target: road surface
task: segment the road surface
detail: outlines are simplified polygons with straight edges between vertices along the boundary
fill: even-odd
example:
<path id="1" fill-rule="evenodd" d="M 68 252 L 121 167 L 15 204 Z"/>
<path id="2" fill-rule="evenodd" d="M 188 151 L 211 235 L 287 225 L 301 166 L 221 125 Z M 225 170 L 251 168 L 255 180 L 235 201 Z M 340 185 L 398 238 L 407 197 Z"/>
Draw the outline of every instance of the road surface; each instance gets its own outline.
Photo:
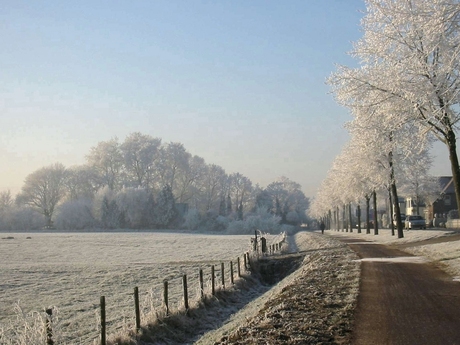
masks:
<path id="1" fill-rule="evenodd" d="M 361 284 L 355 316 L 355 323 L 353 333 L 353 345 L 382 345 L 386 344 L 397 345 L 447 345 L 460 344 L 460 282 L 456 282 L 446 273 L 431 264 L 398 249 L 363 241 L 364 240 L 347 238 L 341 240 L 347 243 L 358 255 L 362 260 Z"/>

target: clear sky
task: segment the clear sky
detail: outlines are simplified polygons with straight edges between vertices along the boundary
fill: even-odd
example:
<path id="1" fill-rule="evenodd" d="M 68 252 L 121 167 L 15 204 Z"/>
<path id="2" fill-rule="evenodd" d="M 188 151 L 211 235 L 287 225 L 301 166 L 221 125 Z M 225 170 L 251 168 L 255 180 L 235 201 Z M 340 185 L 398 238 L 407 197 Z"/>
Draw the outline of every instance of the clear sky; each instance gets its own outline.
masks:
<path id="1" fill-rule="evenodd" d="M 188 151 L 224 168 L 227 173 L 240 172 L 263 187 L 283 175 L 301 184 L 306 195 L 312 197 L 349 136 L 342 124 L 351 119 L 347 111 L 336 104 L 325 81 L 338 64 L 352 65 L 354 61 L 346 54 L 361 35 L 359 23 L 365 4 L 360 0 L 225 1 L 221 0 L 71 1 L 53 0 L 41 1 L 3 0 L 0 5 L 0 163 L 0 191 L 8 189 L 15 193 L 19 191 L 26 176 L 38 168 L 57 162 L 70 166 L 84 163 L 91 146 L 116 136 L 122 141 L 129 133 L 137 131 L 161 138 L 165 142 L 182 142 Z M 437 174 L 449 174 L 447 156 L 443 157 Z"/>

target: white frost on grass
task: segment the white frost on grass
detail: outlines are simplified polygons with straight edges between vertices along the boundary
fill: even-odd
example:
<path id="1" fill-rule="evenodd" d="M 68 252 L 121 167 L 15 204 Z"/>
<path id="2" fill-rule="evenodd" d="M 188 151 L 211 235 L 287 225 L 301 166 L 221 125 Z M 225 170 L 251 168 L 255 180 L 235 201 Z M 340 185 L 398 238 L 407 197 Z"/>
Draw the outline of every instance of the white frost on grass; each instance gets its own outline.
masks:
<path id="1" fill-rule="evenodd" d="M 399 263 L 426 263 L 430 261 L 426 258 L 417 256 L 410 256 L 406 257 L 397 257 L 377 258 L 364 258 L 356 261 L 365 262 L 378 262 Z"/>
<path id="2" fill-rule="evenodd" d="M 379 234 L 374 236 L 372 228 L 371 230 L 371 234 L 365 234 L 366 229 L 362 229 L 363 233 L 357 233 L 357 229 L 354 229 L 353 232 L 331 231 L 326 231 L 325 234 L 332 236 L 336 236 L 349 237 L 358 239 L 362 239 L 367 241 L 382 244 L 398 244 L 415 242 L 424 240 L 446 236 L 454 232 L 449 230 L 444 229 L 434 230 L 414 230 L 404 231 L 404 237 L 399 239 L 396 231 L 394 236 L 391 235 L 391 229 L 379 229 Z"/>
<path id="3" fill-rule="evenodd" d="M 415 255 L 422 255 L 429 258 L 433 261 L 436 261 L 442 264 L 442 265 L 448 273 L 454 277 L 454 280 L 460 280 L 460 241 L 454 241 L 450 242 L 445 242 L 441 243 L 410 247 L 405 249 L 407 251 Z"/>
<path id="4" fill-rule="evenodd" d="M 220 328 L 209 332 L 203 335 L 195 344 L 198 345 L 206 345 L 213 344 L 220 341 L 224 337 L 228 337 L 233 333 L 237 332 L 238 328 L 249 324 L 271 300 L 276 300 L 286 288 L 311 275 L 313 271 L 322 272 L 330 272 L 337 267 L 346 266 L 347 262 L 352 262 L 358 257 L 351 250 L 347 250 L 345 245 L 330 237 L 316 234 L 311 232 L 300 232 L 295 235 L 288 237 L 288 248 L 294 253 L 301 253 L 305 255 L 302 266 L 274 286 L 267 292 L 247 305 L 241 310 L 236 313 Z M 341 282 L 350 282 L 351 287 L 347 295 L 343 297 L 343 301 L 352 308 L 356 301 L 359 288 L 359 265 L 351 265 L 352 269 L 338 270 L 341 272 L 333 279 L 337 285 L 341 285 Z M 299 297 L 304 299 L 315 298 L 307 294 Z M 258 343 L 253 339 L 247 339 L 247 343 Z M 286 300 L 280 303 L 294 303 L 296 302 Z M 323 322 L 317 317 L 316 322 Z"/>
<path id="5" fill-rule="evenodd" d="M 153 288 L 155 302 L 161 305 L 163 280 L 168 279 L 170 289 L 169 293 L 171 310 L 181 305 L 182 289 L 182 276 L 185 272 L 188 276 L 190 298 L 194 298 L 199 286 L 198 274 L 200 268 L 204 270 L 205 280 L 209 278 L 211 265 L 215 265 L 217 276 L 220 272 L 220 263 L 224 261 L 228 276 L 229 261 L 234 261 L 250 248 L 250 235 L 218 235 L 148 232 L 54 233 L 23 233 L 6 233 L 0 241 L 0 333 L 15 323 L 15 307 L 18 302 L 25 314 L 52 306 L 57 306 L 60 312 L 61 328 L 64 332 L 62 344 L 89 344 L 98 337 L 97 324 L 100 296 L 106 296 L 106 310 L 109 334 L 123 329 L 127 320 L 132 320 L 134 313 L 133 288 L 138 286 L 141 300 L 145 300 L 149 293 Z M 218 275 L 215 281 L 221 281 Z"/>

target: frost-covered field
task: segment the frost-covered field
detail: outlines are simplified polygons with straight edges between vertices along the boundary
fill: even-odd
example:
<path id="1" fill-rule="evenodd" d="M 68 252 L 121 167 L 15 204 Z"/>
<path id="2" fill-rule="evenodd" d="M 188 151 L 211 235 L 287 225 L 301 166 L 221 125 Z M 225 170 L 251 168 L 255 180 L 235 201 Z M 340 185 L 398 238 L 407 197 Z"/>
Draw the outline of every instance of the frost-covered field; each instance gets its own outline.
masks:
<path id="1" fill-rule="evenodd" d="M 188 275 L 190 299 L 196 298 L 198 287 L 198 273 L 200 268 L 204 270 L 205 279 L 209 279 L 211 266 L 215 264 L 217 275 L 220 268 L 220 263 L 224 261 L 227 272 L 230 261 L 236 262 L 237 257 L 242 257 L 243 253 L 249 249 L 250 235 L 217 235 L 147 232 L 51 233 L 27 233 L 0 233 L 0 323 L 5 327 L 15 316 L 14 307 L 18 300 L 25 313 L 33 310 L 42 311 L 44 307 L 54 306 L 58 308 L 61 321 L 61 328 L 65 333 L 65 342 L 75 344 L 88 344 L 98 337 L 97 324 L 100 296 L 105 295 L 109 334 L 122 327 L 125 317 L 130 319 L 134 316 L 133 290 L 135 286 L 139 287 L 141 299 L 146 299 L 149 290 L 153 290 L 153 300 L 160 305 L 163 282 L 167 278 L 170 288 L 170 301 L 174 301 L 172 308 L 178 307 L 181 299 L 181 278 L 184 273 Z"/>

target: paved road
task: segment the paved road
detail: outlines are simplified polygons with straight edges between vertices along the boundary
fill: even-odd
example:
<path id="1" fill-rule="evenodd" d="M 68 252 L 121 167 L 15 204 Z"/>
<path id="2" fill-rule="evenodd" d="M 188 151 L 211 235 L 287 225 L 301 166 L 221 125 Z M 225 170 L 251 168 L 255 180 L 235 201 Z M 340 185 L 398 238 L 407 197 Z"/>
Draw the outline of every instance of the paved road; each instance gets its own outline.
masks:
<path id="1" fill-rule="evenodd" d="M 397 345 L 447 345 L 460 344 L 460 283 L 452 281 L 452 277 L 429 263 L 415 263 L 417 258 L 395 248 L 390 248 L 383 245 L 373 244 L 357 239 L 343 239 L 363 260 L 362 264 L 361 283 L 353 334 L 353 345 L 382 345 L 386 344 Z"/>

